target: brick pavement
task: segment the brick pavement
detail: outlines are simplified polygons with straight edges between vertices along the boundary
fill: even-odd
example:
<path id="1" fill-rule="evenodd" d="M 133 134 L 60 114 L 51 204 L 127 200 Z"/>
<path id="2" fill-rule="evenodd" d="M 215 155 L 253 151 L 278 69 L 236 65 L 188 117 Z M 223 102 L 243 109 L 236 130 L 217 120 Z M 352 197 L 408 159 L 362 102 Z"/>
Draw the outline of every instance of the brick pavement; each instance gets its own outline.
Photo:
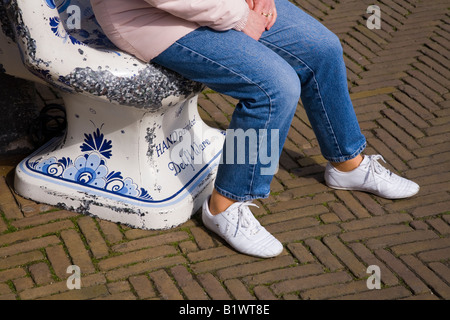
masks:
<path id="1" fill-rule="evenodd" d="M 213 299 L 280 300 L 305 299 L 450 299 L 450 92 L 450 14 L 448 0 L 384 0 L 380 1 L 344 0 L 296 0 L 302 7 L 339 35 L 343 45 L 348 72 L 348 83 L 361 126 L 368 140 L 367 153 L 381 153 L 387 160 L 391 169 L 417 181 L 421 186 L 420 194 L 410 199 L 392 201 L 359 192 L 334 191 L 324 186 L 323 173 L 325 164 L 303 109 L 300 105 L 291 128 L 269 198 L 258 202 L 261 207 L 253 212 L 267 228 L 284 243 L 285 250 L 279 257 L 263 260 L 236 253 L 203 227 L 198 214 L 180 227 L 165 231 L 143 231 L 24 200 L 11 191 L 11 172 L 20 157 L 0 156 L 0 299 Z M 236 101 L 206 89 L 199 101 L 201 116 L 212 126 L 226 128 Z M 372 3 L 381 7 L 382 30 L 368 30 L 366 9 Z M 81 270 L 81 289 L 69 290 L 66 283 L 68 265 L 78 265 Z M 381 289 L 368 289 L 369 265 L 379 266 L 381 273 Z M 59 101 L 50 89 L 38 86 L 39 97 L 46 103 Z"/>

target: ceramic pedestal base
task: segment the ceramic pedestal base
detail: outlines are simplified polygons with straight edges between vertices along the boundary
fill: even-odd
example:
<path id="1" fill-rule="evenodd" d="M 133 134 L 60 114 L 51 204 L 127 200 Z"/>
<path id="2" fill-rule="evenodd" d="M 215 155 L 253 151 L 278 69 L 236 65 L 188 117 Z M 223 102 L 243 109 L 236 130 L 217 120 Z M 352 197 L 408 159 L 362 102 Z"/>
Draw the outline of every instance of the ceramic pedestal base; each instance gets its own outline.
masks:
<path id="1" fill-rule="evenodd" d="M 156 113 L 141 109 L 113 104 L 105 101 L 93 99 L 80 94 L 62 94 L 66 107 L 68 127 L 63 137 L 54 139 L 25 159 L 17 166 L 15 178 L 15 191 L 26 198 L 42 203 L 59 206 L 75 211 L 142 229 L 168 229 L 187 221 L 200 207 L 211 192 L 224 141 L 224 132 L 209 127 L 201 119 L 197 110 L 197 96 L 171 106 L 168 101 Z"/>

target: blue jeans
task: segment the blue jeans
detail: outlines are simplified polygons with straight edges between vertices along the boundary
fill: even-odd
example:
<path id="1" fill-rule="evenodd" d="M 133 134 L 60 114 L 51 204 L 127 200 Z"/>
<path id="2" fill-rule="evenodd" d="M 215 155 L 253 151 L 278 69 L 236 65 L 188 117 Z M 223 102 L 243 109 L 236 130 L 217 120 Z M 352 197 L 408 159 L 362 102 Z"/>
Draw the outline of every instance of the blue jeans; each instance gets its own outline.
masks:
<path id="1" fill-rule="evenodd" d="M 362 152 L 366 145 L 366 140 L 362 134 L 349 96 L 342 48 L 338 38 L 320 23 L 287 0 L 275 0 L 278 16 L 276 23 L 269 31 L 265 31 L 259 41 L 255 41 L 243 33 L 233 30 L 219 32 L 206 27 L 199 28 L 179 40 L 152 61 L 176 72 L 187 78 L 204 84 L 217 92 L 239 99 L 229 126 L 229 133 L 239 129 L 243 132 L 256 133 L 256 147 L 251 134 L 244 140 L 249 154 L 248 161 L 226 161 L 228 153 L 236 155 L 242 142 L 232 143 L 231 139 L 238 141 L 236 135 L 227 135 L 223 152 L 223 161 L 219 166 L 215 183 L 216 190 L 221 194 L 233 200 L 242 201 L 269 197 L 271 180 L 275 171 L 263 169 L 274 165 L 267 161 L 267 157 L 278 160 L 300 98 L 304 106 L 324 158 L 333 162 L 340 162 L 354 158 Z M 261 151 L 262 146 L 273 146 L 274 141 L 277 147 Z"/>

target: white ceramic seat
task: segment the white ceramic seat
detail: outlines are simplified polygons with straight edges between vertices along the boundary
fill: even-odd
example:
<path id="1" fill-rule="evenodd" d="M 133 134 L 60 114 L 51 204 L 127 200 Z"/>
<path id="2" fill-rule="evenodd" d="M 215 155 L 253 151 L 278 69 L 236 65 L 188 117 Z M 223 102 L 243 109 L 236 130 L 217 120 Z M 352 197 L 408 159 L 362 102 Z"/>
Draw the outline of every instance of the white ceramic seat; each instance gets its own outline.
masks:
<path id="1" fill-rule="evenodd" d="M 6 57 L 0 53 L 0 62 L 7 73 L 46 83 L 57 89 L 64 100 L 67 117 L 67 130 L 61 138 L 55 138 L 21 162 L 15 171 L 15 189 L 18 194 L 38 202 L 61 206 L 68 209 L 144 229 L 167 229 L 185 222 L 197 210 L 211 191 L 225 136 L 221 131 L 208 127 L 199 116 L 197 108 L 197 96 L 203 85 L 189 81 L 174 73 L 149 63 L 145 63 L 128 54 L 121 52 L 110 43 L 97 24 L 88 0 L 6 0 L 6 11 L 14 33 L 5 32 L 6 19 L 2 13 L 3 33 L 0 37 L 0 43 L 3 53 L 19 49 L 20 55 Z M 69 8 L 80 10 L 69 16 Z M 81 16 L 78 27 L 75 18 Z"/>

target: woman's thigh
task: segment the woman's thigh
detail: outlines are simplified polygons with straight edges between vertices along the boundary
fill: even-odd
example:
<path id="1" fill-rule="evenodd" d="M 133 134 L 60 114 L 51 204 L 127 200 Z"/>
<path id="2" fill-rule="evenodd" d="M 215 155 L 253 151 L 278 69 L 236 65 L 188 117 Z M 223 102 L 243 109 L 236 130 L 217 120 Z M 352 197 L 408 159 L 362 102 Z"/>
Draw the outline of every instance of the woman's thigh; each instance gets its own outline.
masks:
<path id="1" fill-rule="evenodd" d="M 206 27 L 201 27 L 180 39 L 152 61 L 176 72 L 187 78 L 204 84 L 215 91 L 228 95 L 249 104 L 249 107 L 256 107 L 269 104 L 271 97 L 281 91 L 289 91 L 291 87 L 295 87 L 294 95 L 300 90 L 296 73 L 288 63 L 272 50 L 259 42 L 252 39 L 243 33 L 233 30 L 219 32 Z"/>
<path id="2" fill-rule="evenodd" d="M 152 61 L 177 72 L 189 79 L 203 83 L 211 89 L 239 100 L 231 120 L 230 129 L 257 129 L 282 128 L 281 137 L 285 136 L 300 98 L 300 82 L 297 74 L 287 62 L 272 50 L 241 32 L 233 30 L 218 32 L 204 26 L 192 32 L 175 43 Z"/>
<path id="3" fill-rule="evenodd" d="M 314 67 L 316 63 L 320 64 L 322 59 L 330 55 L 340 54 L 339 59 L 342 54 L 342 49 L 339 38 L 319 21 L 302 10 L 301 8 L 287 0 L 275 0 L 278 16 L 276 23 L 270 30 L 263 33 L 260 42 L 272 49 L 290 63 L 297 63 L 296 59 L 301 59 L 304 63 L 310 67 Z"/>

